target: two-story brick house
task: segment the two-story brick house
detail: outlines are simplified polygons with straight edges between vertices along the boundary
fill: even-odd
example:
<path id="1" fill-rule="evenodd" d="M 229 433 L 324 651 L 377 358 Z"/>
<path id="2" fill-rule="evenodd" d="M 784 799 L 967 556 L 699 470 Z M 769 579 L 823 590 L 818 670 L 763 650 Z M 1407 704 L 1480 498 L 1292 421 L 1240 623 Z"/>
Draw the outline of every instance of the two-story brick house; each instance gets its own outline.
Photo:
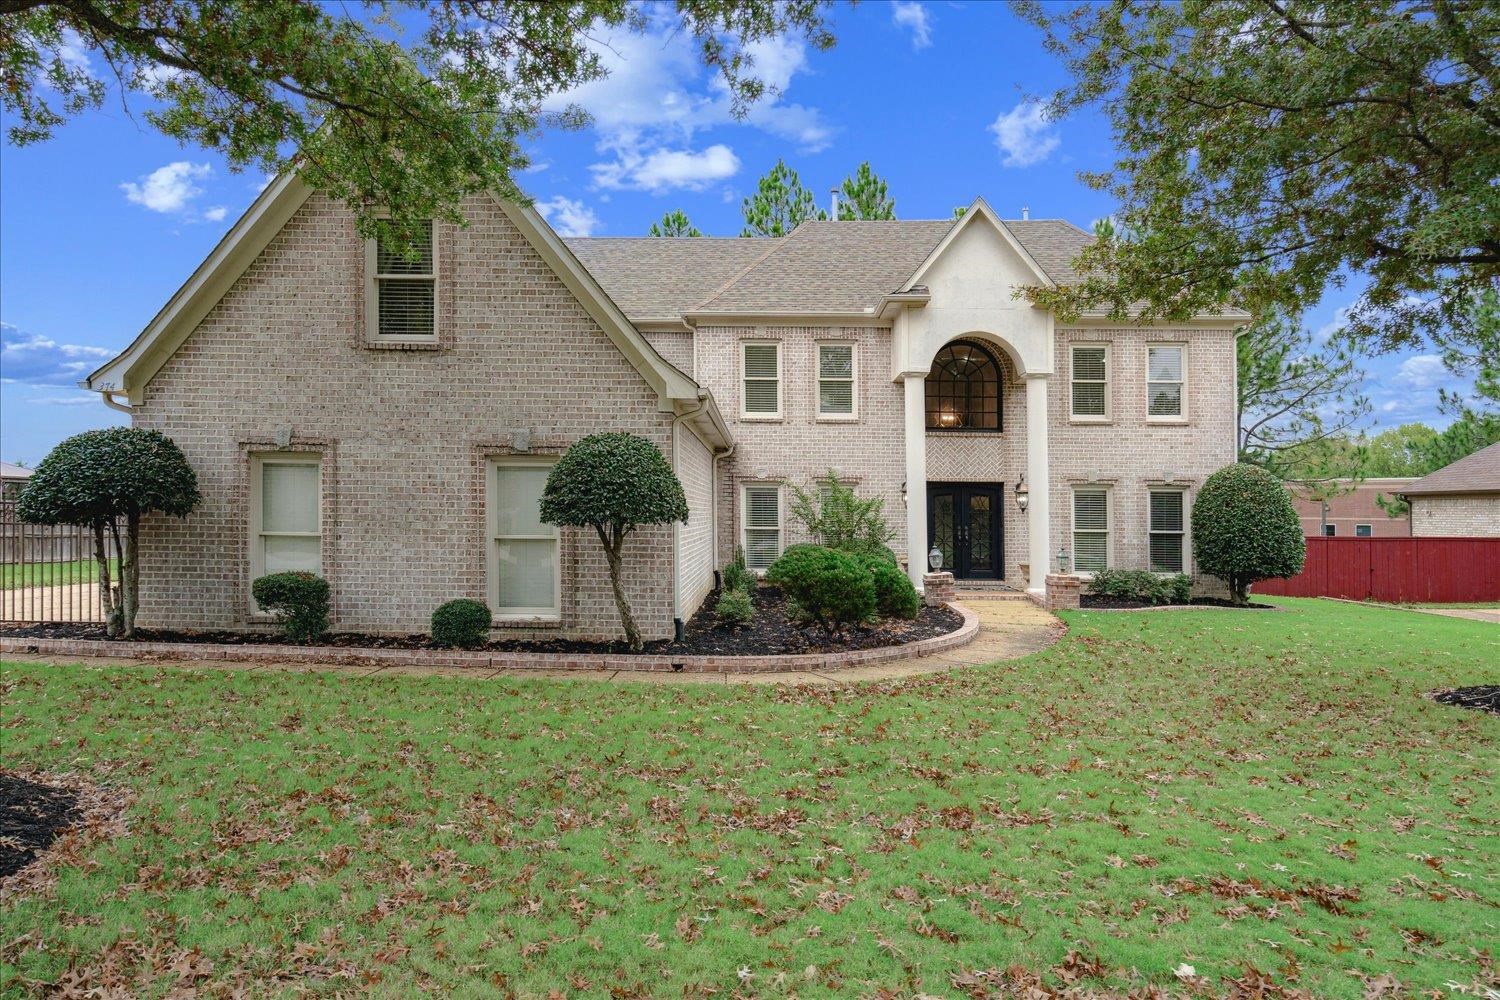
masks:
<path id="1" fill-rule="evenodd" d="M 132 345 L 84 383 L 179 443 L 198 471 L 205 504 L 185 520 L 150 519 L 143 536 L 143 624 L 226 628 L 257 622 L 248 582 L 268 570 L 313 569 L 331 581 L 335 627 L 363 630 L 422 630 L 437 603 L 463 595 L 487 600 L 500 627 L 530 635 L 613 636 L 618 628 L 601 551 L 592 534 L 540 524 L 535 506 L 550 463 L 580 436 L 603 430 L 629 430 L 655 442 L 678 470 L 692 511 L 686 524 L 640 531 L 627 546 L 627 583 L 645 636 L 667 636 L 699 606 L 737 545 L 761 568 L 798 537 L 789 515 L 790 483 L 808 487 L 830 468 L 864 494 L 884 497 L 898 552 L 918 582 L 934 543 L 956 574 L 1038 591 L 1061 555 L 1082 572 L 1113 565 L 1193 572 L 1188 523 L 1195 488 L 1235 456 L 1235 336 L 1244 314 L 1215 315 L 1177 326 L 1140 326 L 1087 317 L 1065 327 L 1015 294 L 1018 288 L 1071 281 L 1070 262 L 1091 237 L 1062 220 L 1002 221 L 980 200 L 958 221 L 817 222 L 769 239 L 560 239 L 531 208 L 479 195 L 464 204 L 465 228 L 437 222 L 415 261 L 358 237 L 345 207 L 287 176 L 274 181 Z"/>

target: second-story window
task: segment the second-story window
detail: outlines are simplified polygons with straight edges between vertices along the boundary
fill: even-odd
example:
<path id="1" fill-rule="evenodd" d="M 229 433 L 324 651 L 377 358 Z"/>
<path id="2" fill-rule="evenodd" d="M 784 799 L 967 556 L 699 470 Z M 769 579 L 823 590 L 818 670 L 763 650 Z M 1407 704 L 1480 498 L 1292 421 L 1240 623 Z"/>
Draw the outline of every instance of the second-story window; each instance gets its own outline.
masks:
<path id="1" fill-rule="evenodd" d="M 742 416 L 753 418 L 779 418 L 781 414 L 780 343 L 775 341 L 747 341 L 742 344 Z"/>
<path id="2" fill-rule="evenodd" d="M 997 431 L 1001 429 L 1000 407 L 1001 399 L 999 366 L 988 350 L 976 343 L 960 341 L 948 345 L 938 352 L 926 381 L 926 425 L 929 430 L 957 431 L 962 430 Z"/>
<path id="3" fill-rule="evenodd" d="M 818 344 L 818 416 L 823 417 L 851 417 L 855 416 L 854 349 L 853 344 Z"/>
<path id="4" fill-rule="evenodd" d="M 1179 418 L 1183 416 L 1184 349 L 1182 345 L 1150 345 L 1148 349 L 1148 418 Z"/>
<path id="5" fill-rule="evenodd" d="M 1077 344 L 1071 348 L 1071 416 L 1076 419 L 1106 420 L 1109 415 L 1108 375 L 1109 357 L 1109 346 L 1101 344 Z"/>
<path id="6" fill-rule="evenodd" d="M 406 341 L 433 340 L 436 336 L 436 291 L 437 263 L 433 235 L 433 222 L 428 220 L 421 224 L 417 235 L 410 247 L 378 238 L 369 241 L 367 253 L 367 327 L 372 340 Z"/>

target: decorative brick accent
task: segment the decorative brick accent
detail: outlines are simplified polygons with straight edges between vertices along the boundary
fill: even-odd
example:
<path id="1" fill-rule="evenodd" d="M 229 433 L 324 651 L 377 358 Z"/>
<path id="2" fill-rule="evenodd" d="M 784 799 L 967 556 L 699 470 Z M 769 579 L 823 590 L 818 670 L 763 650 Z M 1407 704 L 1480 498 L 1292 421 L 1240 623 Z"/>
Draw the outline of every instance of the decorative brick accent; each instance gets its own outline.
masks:
<path id="1" fill-rule="evenodd" d="M 1058 574 L 1049 574 L 1045 577 L 1046 599 L 1045 605 L 1048 610 L 1071 609 L 1077 610 L 1081 604 L 1082 579 L 1078 576 Z"/>
<path id="2" fill-rule="evenodd" d="M 924 600 L 927 606 L 934 607 L 953 602 L 956 596 L 956 588 L 953 573 L 945 572 L 931 572 L 923 574 Z"/>

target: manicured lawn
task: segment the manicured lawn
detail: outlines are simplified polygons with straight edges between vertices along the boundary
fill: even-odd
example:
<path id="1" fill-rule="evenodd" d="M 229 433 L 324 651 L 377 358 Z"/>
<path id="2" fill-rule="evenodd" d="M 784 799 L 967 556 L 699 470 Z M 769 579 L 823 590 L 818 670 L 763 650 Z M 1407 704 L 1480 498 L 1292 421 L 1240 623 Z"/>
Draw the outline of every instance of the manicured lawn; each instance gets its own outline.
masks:
<path id="1" fill-rule="evenodd" d="M 1148 981 L 1178 992 L 1177 965 L 1194 965 L 1203 995 L 1223 995 L 1254 974 L 1317 997 L 1361 997 L 1367 977 L 1392 976 L 1415 994 L 1496 975 L 1482 948 L 1500 939 L 1500 718 L 1429 703 L 1424 690 L 1500 680 L 1500 630 L 1483 623 L 1329 602 L 1285 600 L 1292 612 L 1070 614 L 1071 635 L 1045 653 L 992 667 L 844 690 L 389 678 L 11 664 L 3 673 L 3 758 L 8 765 L 80 772 L 135 793 L 125 838 L 95 845 L 45 896 L 4 899 L 0 993 L 74 974 L 86 983 L 109 978 L 123 993 L 161 995 L 195 967 L 200 991 L 417 993 L 642 996 L 983 994 L 984 972 L 1018 966 L 1050 981 L 1124 990 Z"/>
<path id="2" fill-rule="evenodd" d="M 98 576 L 98 565 L 93 559 L 66 562 L 0 564 L 0 589 L 16 589 L 24 587 L 51 586 L 96 581 Z M 118 579 L 118 561 L 111 559 L 110 564 L 111 579 Z"/>

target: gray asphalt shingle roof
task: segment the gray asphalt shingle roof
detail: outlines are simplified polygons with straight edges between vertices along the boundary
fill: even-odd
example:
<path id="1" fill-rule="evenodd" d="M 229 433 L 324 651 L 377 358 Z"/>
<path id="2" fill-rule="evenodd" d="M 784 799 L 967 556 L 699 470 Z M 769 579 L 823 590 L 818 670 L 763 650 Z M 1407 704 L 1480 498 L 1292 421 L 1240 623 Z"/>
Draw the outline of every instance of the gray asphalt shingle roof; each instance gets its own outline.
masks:
<path id="1" fill-rule="evenodd" d="M 1490 493 L 1500 493 L 1500 442 L 1496 442 L 1483 449 L 1438 470 L 1398 491 L 1404 495 Z"/>
<path id="2" fill-rule="evenodd" d="M 953 227 L 954 220 L 808 221 L 783 238 L 569 238 L 566 244 L 631 319 L 658 318 L 696 311 L 784 312 L 853 312 L 875 306 L 884 295 L 905 289 L 901 287 Z M 1077 281 L 1070 262 L 1093 237 L 1064 220 L 1009 220 L 1004 224 L 1049 277 L 1059 285 Z"/>

